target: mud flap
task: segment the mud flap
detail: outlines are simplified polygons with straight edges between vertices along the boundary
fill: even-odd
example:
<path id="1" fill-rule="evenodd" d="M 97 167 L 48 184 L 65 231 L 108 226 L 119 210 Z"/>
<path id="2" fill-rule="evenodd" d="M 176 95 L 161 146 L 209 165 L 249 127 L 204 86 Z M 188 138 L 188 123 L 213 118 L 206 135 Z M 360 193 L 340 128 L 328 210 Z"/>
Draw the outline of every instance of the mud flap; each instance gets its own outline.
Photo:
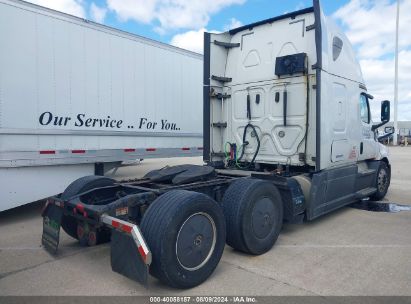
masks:
<path id="1" fill-rule="evenodd" d="M 63 213 L 63 209 L 53 204 L 48 204 L 43 212 L 43 227 L 42 240 L 42 244 L 48 252 L 54 255 L 57 251 L 59 243 L 59 238 L 61 222 Z"/>
<path id="2" fill-rule="evenodd" d="M 126 234 L 113 229 L 111 237 L 111 264 L 112 270 L 140 283 L 147 286 L 149 266 L 144 262 L 140 254 L 139 255 L 139 250 L 134 240 L 130 234 Z"/>

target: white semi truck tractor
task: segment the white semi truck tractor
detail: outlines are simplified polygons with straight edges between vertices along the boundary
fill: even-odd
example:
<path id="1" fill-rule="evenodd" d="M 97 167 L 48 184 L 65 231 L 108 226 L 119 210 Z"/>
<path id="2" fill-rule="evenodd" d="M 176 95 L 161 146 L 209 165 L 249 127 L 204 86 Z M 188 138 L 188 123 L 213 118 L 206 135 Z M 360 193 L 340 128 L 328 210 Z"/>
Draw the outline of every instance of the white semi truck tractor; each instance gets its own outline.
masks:
<path id="1" fill-rule="evenodd" d="M 62 194 L 49 199 L 44 211 L 43 245 L 51 252 L 57 251 L 60 227 L 83 244 L 93 245 L 111 238 L 111 269 L 145 284 L 149 273 L 170 286 L 185 288 L 196 286 L 208 278 L 217 266 L 226 243 L 236 250 L 253 255 L 263 254 L 272 248 L 280 232 L 283 222 L 311 221 L 320 216 L 364 198 L 382 199 L 387 192 L 390 182 L 390 166 L 386 148 L 377 142 L 375 130 L 389 120 L 389 101 L 381 102 L 381 122 L 373 123 L 370 114 L 371 95 L 367 91 L 360 68 L 348 39 L 321 11 L 319 1 L 315 0 L 312 7 L 237 28 L 221 34 L 204 33 L 204 160 L 207 165 L 201 166 L 187 165 L 168 167 L 150 172 L 144 178 L 121 183 L 102 177 L 86 177 L 73 182 Z"/>

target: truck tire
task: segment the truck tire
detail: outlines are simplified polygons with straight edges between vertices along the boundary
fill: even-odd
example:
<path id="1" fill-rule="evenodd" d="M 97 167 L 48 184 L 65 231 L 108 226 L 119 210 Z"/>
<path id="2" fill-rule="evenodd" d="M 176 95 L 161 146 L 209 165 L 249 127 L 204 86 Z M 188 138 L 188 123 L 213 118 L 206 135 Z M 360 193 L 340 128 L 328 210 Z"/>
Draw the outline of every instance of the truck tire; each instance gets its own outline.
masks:
<path id="1" fill-rule="evenodd" d="M 78 179 L 71 183 L 65 190 L 60 197 L 64 200 L 67 200 L 74 196 L 97 187 L 109 186 L 114 184 L 115 180 L 106 177 L 98 176 L 85 176 Z M 63 215 L 61 225 L 62 229 L 70 236 L 78 240 L 77 232 L 78 224 L 77 220 L 73 217 L 68 215 Z M 106 242 L 110 240 L 110 230 L 103 228 L 96 232 L 96 243 L 102 243 Z"/>
<path id="2" fill-rule="evenodd" d="M 232 183 L 225 193 L 222 202 L 223 209 L 226 220 L 227 238 L 227 244 L 237 250 L 254 255 L 259 255 L 264 253 L 271 249 L 277 239 L 282 226 L 283 218 L 283 205 L 281 197 L 276 187 L 270 182 L 257 179 L 247 178 L 242 178 Z"/>
<path id="3" fill-rule="evenodd" d="M 377 192 L 373 194 L 370 198 L 372 200 L 380 200 L 384 198 L 388 190 L 390 183 L 391 174 L 390 169 L 385 161 L 381 161 L 379 165 L 377 173 L 376 184 Z"/>
<path id="4" fill-rule="evenodd" d="M 220 205 L 210 197 L 204 194 L 185 190 L 172 190 L 157 198 L 149 207 L 143 217 L 141 224 L 141 230 L 152 253 L 152 263 L 150 267 L 150 273 L 164 283 L 174 288 L 189 288 L 199 285 L 210 276 L 218 264 L 224 250 L 226 234 L 224 215 Z"/>

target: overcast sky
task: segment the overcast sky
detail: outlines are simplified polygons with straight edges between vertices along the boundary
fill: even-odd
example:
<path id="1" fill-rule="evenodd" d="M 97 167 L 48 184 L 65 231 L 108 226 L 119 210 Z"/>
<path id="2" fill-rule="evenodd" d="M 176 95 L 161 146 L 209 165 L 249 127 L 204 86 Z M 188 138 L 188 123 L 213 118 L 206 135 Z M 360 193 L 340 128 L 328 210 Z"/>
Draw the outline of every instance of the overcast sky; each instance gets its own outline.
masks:
<path id="1" fill-rule="evenodd" d="M 222 31 L 303 8 L 312 6 L 312 0 L 156 0 L 31 0 L 31 2 L 45 6 L 120 29 L 201 53 L 202 53 L 203 31 Z M 372 104 L 373 117 L 378 120 L 381 100 L 386 99 L 393 101 L 394 81 L 395 18 L 396 12 L 396 2 L 392 0 L 323 0 L 321 3 L 326 15 L 331 16 L 343 29 L 353 44 L 362 69 L 368 90 L 375 98 Z M 411 120 L 411 0 L 400 0 L 401 11 L 400 15 L 399 60 L 399 120 Z"/>

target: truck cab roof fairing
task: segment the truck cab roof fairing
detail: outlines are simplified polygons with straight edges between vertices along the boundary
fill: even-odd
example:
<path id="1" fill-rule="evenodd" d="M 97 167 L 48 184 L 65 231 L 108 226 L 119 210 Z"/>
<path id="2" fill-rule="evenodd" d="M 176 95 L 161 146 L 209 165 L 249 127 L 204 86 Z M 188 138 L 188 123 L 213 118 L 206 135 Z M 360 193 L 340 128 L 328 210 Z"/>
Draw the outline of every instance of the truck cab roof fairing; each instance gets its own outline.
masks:
<path id="1" fill-rule="evenodd" d="M 245 30 L 250 30 L 255 27 L 258 26 L 268 23 L 272 23 L 279 20 L 290 18 L 294 19 L 296 16 L 304 14 L 313 12 L 315 8 L 311 7 L 309 7 L 304 9 L 285 14 L 267 19 L 253 23 L 236 28 L 229 30 L 229 33 L 232 35 Z"/>

